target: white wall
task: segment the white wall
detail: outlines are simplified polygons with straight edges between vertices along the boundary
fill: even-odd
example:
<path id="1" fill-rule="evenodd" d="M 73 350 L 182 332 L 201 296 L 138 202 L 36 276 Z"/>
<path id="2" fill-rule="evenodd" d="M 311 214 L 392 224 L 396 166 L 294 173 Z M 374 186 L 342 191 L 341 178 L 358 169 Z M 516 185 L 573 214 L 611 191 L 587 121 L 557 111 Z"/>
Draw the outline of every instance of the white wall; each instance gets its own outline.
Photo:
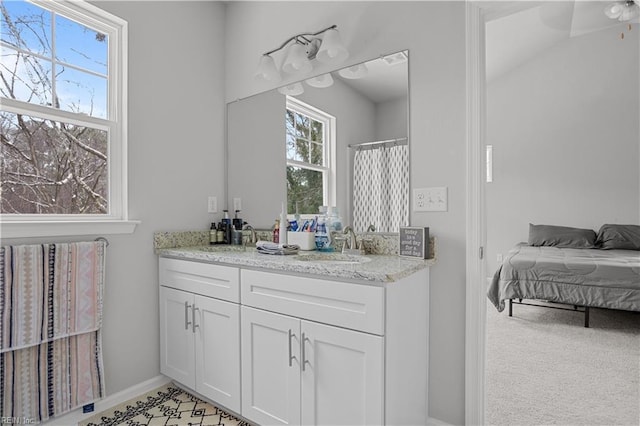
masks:
<path id="1" fill-rule="evenodd" d="M 276 87 L 256 81 L 253 76 L 261 54 L 278 46 L 290 36 L 303 32 L 316 31 L 337 23 L 343 40 L 351 54 L 346 65 L 362 62 L 386 53 L 409 49 L 410 95 L 410 130 L 412 163 L 411 180 L 413 187 L 447 186 L 449 190 L 449 212 L 412 213 L 412 226 L 430 226 L 430 232 L 438 238 L 439 263 L 431 269 L 430 308 L 430 350 L 429 415 L 452 424 L 464 424 L 465 228 L 465 132 L 466 124 L 465 89 L 465 2 L 339 2 L 229 2 L 227 6 L 226 49 L 226 100 L 230 101 Z M 317 67 L 315 74 L 319 74 L 329 69 Z"/>
<path id="2" fill-rule="evenodd" d="M 640 181 L 639 38 L 638 33 L 631 32 L 621 41 L 618 36 L 622 28 L 618 27 L 568 39 L 537 55 L 524 64 L 489 83 L 487 97 L 487 143 L 494 146 L 494 182 L 487 185 L 487 222 L 489 274 L 498 268 L 497 253 L 505 254 L 512 246 L 528 238 L 528 223 L 560 225 L 598 229 L 604 223 L 640 223 Z"/>
<path id="3" fill-rule="evenodd" d="M 128 142 L 129 200 L 131 218 L 143 221 L 131 235 L 105 235 L 110 242 L 107 252 L 106 284 L 104 301 L 103 344 L 106 390 L 112 394 L 156 376 L 159 372 L 158 263 L 153 248 L 153 231 L 205 229 L 210 221 L 207 212 L 207 195 L 223 196 L 223 148 L 225 119 L 223 93 L 223 67 L 219 59 L 223 54 L 224 8 L 220 3 L 204 2 L 91 2 L 129 22 L 129 102 L 128 106 L 129 134 Z M 1 244 L 11 244 L 50 241 L 41 239 L 3 240 Z"/>
<path id="4" fill-rule="evenodd" d="M 376 104 L 375 136 L 375 140 L 384 140 L 402 138 L 408 136 L 408 96 L 403 97 Z"/>

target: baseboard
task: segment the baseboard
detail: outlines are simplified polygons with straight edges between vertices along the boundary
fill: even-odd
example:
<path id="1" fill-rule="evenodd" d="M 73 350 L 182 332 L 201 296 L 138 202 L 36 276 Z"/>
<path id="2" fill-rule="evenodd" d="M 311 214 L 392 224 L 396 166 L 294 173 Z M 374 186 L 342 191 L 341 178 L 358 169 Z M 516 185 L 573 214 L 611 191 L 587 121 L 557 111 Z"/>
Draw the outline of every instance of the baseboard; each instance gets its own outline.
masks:
<path id="1" fill-rule="evenodd" d="M 428 417 L 427 422 L 427 426 L 453 426 L 450 424 L 445 422 L 438 419 L 432 418 L 433 417 Z"/>
<path id="2" fill-rule="evenodd" d="M 163 385 L 171 381 L 169 378 L 163 375 L 159 375 L 142 383 L 140 383 L 116 393 L 108 396 L 101 400 L 94 403 L 94 411 L 90 413 L 83 413 L 82 409 L 78 409 L 64 415 L 50 419 L 40 424 L 47 426 L 63 426 L 76 425 L 80 422 L 100 412 L 120 404 L 128 400 L 150 391 Z"/>

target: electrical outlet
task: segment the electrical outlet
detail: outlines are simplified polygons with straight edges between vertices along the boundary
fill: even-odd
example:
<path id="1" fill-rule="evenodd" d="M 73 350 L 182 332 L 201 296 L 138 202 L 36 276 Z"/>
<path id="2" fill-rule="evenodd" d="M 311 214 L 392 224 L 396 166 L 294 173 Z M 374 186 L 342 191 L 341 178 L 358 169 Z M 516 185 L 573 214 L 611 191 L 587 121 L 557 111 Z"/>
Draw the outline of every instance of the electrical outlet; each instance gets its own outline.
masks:
<path id="1" fill-rule="evenodd" d="M 501 263 L 503 261 L 503 257 L 502 253 L 498 253 L 497 256 L 497 262 Z"/>
<path id="2" fill-rule="evenodd" d="M 217 197 L 213 196 L 209 196 L 208 199 L 208 213 L 216 213 L 218 212 L 217 205 Z"/>
<path id="3" fill-rule="evenodd" d="M 242 207 L 241 198 L 233 198 L 233 209 L 234 211 L 238 211 L 242 210 Z"/>
<path id="4" fill-rule="evenodd" d="M 447 187 L 433 187 L 431 188 L 418 188 L 414 189 L 413 198 L 413 210 L 417 212 L 422 211 L 448 211 Z"/>

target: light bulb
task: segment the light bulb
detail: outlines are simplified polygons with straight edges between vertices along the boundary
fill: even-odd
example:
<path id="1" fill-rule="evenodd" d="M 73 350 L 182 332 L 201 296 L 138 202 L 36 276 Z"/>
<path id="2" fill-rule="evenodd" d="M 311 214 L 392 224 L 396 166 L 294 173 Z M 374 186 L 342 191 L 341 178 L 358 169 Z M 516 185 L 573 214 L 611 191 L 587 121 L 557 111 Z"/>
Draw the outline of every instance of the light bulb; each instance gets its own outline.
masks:
<path id="1" fill-rule="evenodd" d="M 308 72 L 312 70 L 312 66 L 307 56 L 306 47 L 302 44 L 298 43 L 294 43 L 289 47 L 286 59 L 282 66 L 282 71 L 289 73 L 304 73 Z"/>
<path id="2" fill-rule="evenodd" d="M 328 29 L 325 33 L 320 47 L 316 55 L 317 60 L 324 63 L 332 62 L 336 63 L 341 62 L 348 58 L 349 54 L 347 50 L 342 43 L 339 33 L 336 29 Z"/>
<path id="3" fill-rule="evenodd" d="M 255 78 L 267 81 L 280 82 L 281 78 L 280 74 L 277 69 L 274 61 L 272 57 L 268 55 L 263 55 L 260 60 L 258 68 L 255 74 Z"/>
<path id="4" fill-rule="evenodd" d="M 639 7 L 635 3 L 631 2 L 626 4 L 622 7 L 622 11 L 618 18 L 619 21 L 624 22 L 629 21 L 635 18 L 639 15 Z"/>
<path id="5" fill-rule="evenodd" d="M 604 10 L 605 15 L 609 18 L 612 19 L 616 19 L 622 14 L 623 10 L 623 4 L 621 3 L 610 3 Z"/>
<path id="6" fill-rule="evenodd" d="M 323 88 L 330 87 L 334 82 L 331 74 L 327 73 L 305 80 L 306 83 L 312 87 L 319 88 Z"/>
<path id="7" fill-rule="evenodd" d="M 297 95 L 304 93 L 304 89 L 301 83 L 297 82 L 279 88 L 277 89 L 281 94 L 286 95 L 294 96 Z"/>

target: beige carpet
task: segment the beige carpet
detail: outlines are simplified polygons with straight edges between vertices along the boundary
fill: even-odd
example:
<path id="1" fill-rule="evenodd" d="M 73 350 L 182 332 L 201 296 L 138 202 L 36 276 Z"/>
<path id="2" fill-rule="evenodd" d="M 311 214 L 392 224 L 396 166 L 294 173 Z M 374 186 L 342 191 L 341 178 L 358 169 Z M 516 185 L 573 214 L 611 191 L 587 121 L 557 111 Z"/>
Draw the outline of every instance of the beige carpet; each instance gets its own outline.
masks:
<path id="1" fill-rule="evenodd" d="M 486 424 L 495 425 L 640 425 L 640 313 L 591 308 L 590 328 L 583 328 L 583 314 L 536 307 L 514 305 L 514 317 L 509 317 L 506 309 L 501 314 L 489 303 L 487 315 L 487 401 Z"/>
<path id="2" fill-rule="evenodd" d="M 250 424 L 192 395 L 180 388 L 170 383 L 155 390 L 128 401 L 114 408 L 101 412 L 78 424 L 78 426 L 114 426 L 118 425 L 141 426 L 145 425 L 152 426 L 186 426 L 190 425 L 197 426 L 250 426 Z"/>

